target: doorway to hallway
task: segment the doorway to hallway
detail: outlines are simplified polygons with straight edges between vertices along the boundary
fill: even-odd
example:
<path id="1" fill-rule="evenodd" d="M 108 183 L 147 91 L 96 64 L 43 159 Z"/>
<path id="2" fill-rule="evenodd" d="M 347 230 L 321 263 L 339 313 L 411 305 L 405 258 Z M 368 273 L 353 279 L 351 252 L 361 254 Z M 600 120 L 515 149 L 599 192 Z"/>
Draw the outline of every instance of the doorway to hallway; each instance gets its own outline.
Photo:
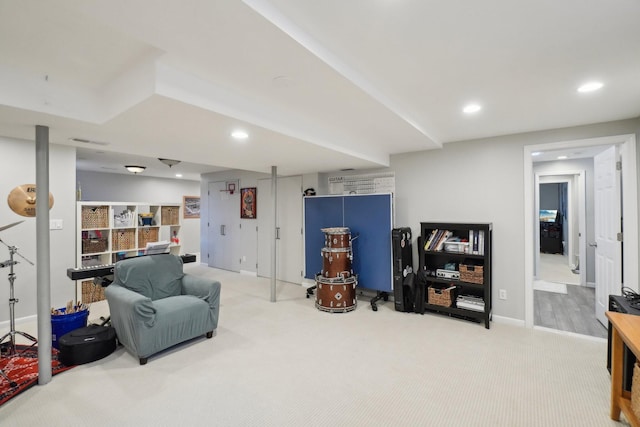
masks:
<path id="1" fill-rule="evenodd" d="M 576 150 L 587 147 L 619 145 L 621 155 L 622 197 L 622 214 L 625 224 L 624 252 L 623 260 L 618 267 L 625 266 L 625 283 L 636 283 L 632 286 L 637 288 L 638 272 L 637 258 L 638 254 L 637 178 L 635 144 L 635 134 L 562 142 L 532 146 L 525 146 L 524 152 L 525 194 L 525 271 L 525 326 L 530 327 L 539 326 L 544 316 L 536 316 L 536 307 L 542 313 L 556 313 L 553 317 L 549 314 L 548 319 L 555 319 L 555 326 L 545 326 L 566 330 L 558 325 L 569 322 L 557 313 L 572 310 L 575 314 L 580 312 L 578 301 L 588 301 L 583 303 L 590 307 L 590 312 L 595 312 L 595 301 L 576 295 L 574 290 L 592 292 L 588 286 L 567 285 L 567 294 L 534 289 L 534 283 L 538 269 L 542 262 L 538 260 L 539 242 L 539 233 L 538 208 L 534 190 L 539 183 L 534 179 L 532 153 L 540 151 L 567 150 Z M 582 255 L 580 269 L 589 268 L 584 263 Z M 599 286 L 594 278 L 594 286 Z M 622 284 L 618 283 L 616 288 L 620 288 Z M 536 295 L 541 296 L 538 303 Z M 591 247 L 595 246 L 589 241 Z M 567 265 L 573 264 L 566 261 Z M 587 331 L 579 333 L 590 333 Z"/>

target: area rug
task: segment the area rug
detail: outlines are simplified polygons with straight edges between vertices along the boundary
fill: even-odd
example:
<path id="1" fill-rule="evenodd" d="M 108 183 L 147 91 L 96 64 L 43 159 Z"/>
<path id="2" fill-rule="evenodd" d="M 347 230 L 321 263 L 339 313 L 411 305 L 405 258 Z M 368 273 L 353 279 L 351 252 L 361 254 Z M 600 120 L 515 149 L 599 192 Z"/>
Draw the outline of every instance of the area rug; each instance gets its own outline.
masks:
<path id="1" fill-rule="evenodd" d="M 37 383 L 38 377 L 38 350 L 36 345 L 30 348 L 26 345 L 16 345 L 16 355 L 10 356 L 3 355 L 0 359 L 0 368 L 9 377 L 11 381 L 17 384 L 14 388 L 0 375 L 0 405 L 26 390 Z M 62 364 L 58 359 L 58 350 L 52 347 L 52 374 L 54 375 L 72 368 L 74 366 L 67 366 Z"/>
<path id="2" fill-rule="evenodd" d="M 534 280 L 533 285 L 534 290 L 550 292 L 562 294 L 567 294 L 567 285 L 563 283 L 559 283 L 546 281 L 542 280 Z"/>

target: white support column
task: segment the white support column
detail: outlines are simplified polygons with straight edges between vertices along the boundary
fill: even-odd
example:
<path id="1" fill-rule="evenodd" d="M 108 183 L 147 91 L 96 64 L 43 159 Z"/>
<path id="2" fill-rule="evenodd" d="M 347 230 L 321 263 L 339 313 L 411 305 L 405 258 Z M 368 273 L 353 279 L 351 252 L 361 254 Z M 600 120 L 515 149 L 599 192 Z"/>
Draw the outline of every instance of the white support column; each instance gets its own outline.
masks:
<path id="1" fill-rule="evenodd" d="M 37 299 L 38 355 L 38 384 L 43 385 L 49 383 L 52 377 L 52 359 L 51 355 L 52 347 L 50 277 L 50 246 L 49 223 L 49 127 L 37 125 L 36 130 L 36 234 L 37 258 L 36 262 L 37 280 Z"/>
<path id="2" fill-rule="evenodd" d="M 276 268 L 277 262 L 276 255 L 277 225 L 277 167 L 272 165 L 271 188 L 273 211 L 273 226 L 271 235 L 272 239 L 271 250 L 271 291 L 270 302 L 276 302 Z"/>

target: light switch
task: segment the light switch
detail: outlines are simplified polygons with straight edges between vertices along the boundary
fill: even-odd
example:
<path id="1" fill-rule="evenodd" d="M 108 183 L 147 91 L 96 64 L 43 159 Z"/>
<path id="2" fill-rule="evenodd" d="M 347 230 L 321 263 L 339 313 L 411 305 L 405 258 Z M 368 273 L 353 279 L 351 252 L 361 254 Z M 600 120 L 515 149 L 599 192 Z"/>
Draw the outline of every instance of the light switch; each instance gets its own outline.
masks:
<path id="1" fill-rule="evenodd" d="M 59 230 L 63 229 L 63 220 L 61 219 L 50 219 L 50 230 Z"/>

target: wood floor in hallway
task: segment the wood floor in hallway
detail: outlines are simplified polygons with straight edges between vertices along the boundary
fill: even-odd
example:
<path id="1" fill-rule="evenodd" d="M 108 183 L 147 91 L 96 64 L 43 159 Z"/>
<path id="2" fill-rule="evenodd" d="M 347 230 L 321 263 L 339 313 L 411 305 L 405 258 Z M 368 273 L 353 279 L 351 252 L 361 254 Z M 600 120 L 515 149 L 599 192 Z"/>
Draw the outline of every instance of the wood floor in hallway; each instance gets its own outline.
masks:
<path id="1" fill-rule="evenodd" d="M 607 338 L 607 329 L 595 318 L 595 289 L 593 288 L 579 285 L 579 275 L 572 273 L 565 256 L 554 254 L 541 254 L 540 277 L 547 281 L 566 284 L 567 292 L 566 294 L 538 290 L 534 290 L 534 325 L 586 335 L 603 338 Z"/>

